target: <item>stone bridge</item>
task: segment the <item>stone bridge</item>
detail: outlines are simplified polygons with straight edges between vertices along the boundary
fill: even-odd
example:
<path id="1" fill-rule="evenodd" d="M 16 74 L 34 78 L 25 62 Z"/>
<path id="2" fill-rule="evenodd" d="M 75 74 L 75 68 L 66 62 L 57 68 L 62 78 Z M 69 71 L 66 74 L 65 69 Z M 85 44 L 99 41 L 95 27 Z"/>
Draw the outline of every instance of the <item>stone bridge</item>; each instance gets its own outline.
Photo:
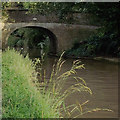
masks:
<path id="1" fill-rule="evenodd" d="M 70 48 L 71 48 L 76 40 L 79 41 L 81 41 L 90 36 L 91 34 L 95 34 L 95 30 L 99 27 L 88 25 L 80 25 L 57 23 L 5 23 L 3 28 L 2 31 L 2 47 L 3 49 L 7 47 L 7 41 L 11 33 L 16 30 L 20 28 L 27 27 L 34 27 L 39 28 L 45 31 L 48 35 L 50 39 L 50 51 L 54 53 L 61 53 L 61 52 Z"/>

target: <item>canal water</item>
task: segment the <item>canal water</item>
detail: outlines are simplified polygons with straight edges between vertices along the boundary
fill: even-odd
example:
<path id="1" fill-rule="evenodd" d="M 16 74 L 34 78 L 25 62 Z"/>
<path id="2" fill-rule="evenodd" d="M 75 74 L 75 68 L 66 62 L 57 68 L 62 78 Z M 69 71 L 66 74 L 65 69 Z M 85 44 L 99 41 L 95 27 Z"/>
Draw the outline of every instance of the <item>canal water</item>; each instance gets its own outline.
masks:
<path id="1" fill-rule="evenodd" d="M 89 102 L 83 107 L 83 111 L 87 111 L 91 110 L 95 108 L 109 109 L 113 110 L 113 112 L 103 111 L 94 112 L 85 114 L 81 116 L 77 116 L 80 118 L 117 118 L 118 116 L 118 65 L 116 64 L 105 61 L 87 60 L 81 60 L 81 64 L 84 64 L 85 68 L 86 69 L 77 70 L 77 74 L 74 76 L 78 76 L 82 78 L 86 81 L 88 87 L 92 90 L 93 94 L 91 95 L 90 95 L 87 93 L 78 93 L 72 94 L 68 97 L 66 98 L 65 102 L 67 106 L 73 104 L 79 103 L 81 104 L 87 100 L 89 100 Z M 49 57 L 48 59 L 47 57 L 45 64 L 44 63 L 44 68 L 46 71 L 46 78 L 49 79 L 52 69 L 52 67 L 54 63 L 57 58 Z M 61 70 L 60 74 L 67 71 L 68 70 L 72 67 L 72 61 L 73 63 L 74 59 L 66 59 L 66 61 Z M 63 90 L 67 89 L 68 87 L 76 83 L 75 79 L 69 78 L 65 83 Z M 78 113 L 79 112 L 74 112 L 71 117 L 75 117 Z"/>

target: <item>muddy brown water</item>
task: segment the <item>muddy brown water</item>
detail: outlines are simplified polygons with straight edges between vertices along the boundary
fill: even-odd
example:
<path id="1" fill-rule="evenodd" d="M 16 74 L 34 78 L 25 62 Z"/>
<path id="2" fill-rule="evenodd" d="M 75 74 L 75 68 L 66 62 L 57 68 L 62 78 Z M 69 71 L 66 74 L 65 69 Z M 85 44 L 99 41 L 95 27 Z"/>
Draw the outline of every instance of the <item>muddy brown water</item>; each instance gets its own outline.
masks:
<path id="1" fill-rule="evenodd" d="M 74 104 L 79 103 L 81 104 L 87 100 L 89 100 L 89 102 L 84 106 L 83 107 L 83 111 L 88 111 L 95 108 L 107 108 L 113 110 L 113 112 L 103 111 L 94 112 L 85 114 L 81 116 L 77 116 L 80 118 L 118 118 L 118 65 L 116 64 L 105 61 L 87 60 L 81 60 L 82 63 L 81 64 L 83 63 L 85 67 L 85 69 L 79 70 L 77 70 L 77 72 L 76 76 L 80 76 L 82 78 L 86 81 L 88 87 L 92 90 L 93 94 L 91 95 L 87 94 L 89 93 L 82 92 L 84 93 L 79 93 L 71 94 L 71 96 L 67 97 L 67 99 L 65 101 L 66 105 Z M 52 66 L 57 58 L 56 58 L 50 57 L 52 58 L 47 58 L 45 64 L 44 63 L 44 67 L 46 70 L 46 76 L 48 80 L 52 70 Z M 61 74 L 62 73 L 70 69 L 72 65 L 73 59 L 67 59 L 61 70 Z M 74 84 L 75 84 L 75 79 L 73 79 L 69 78 L 65 83 L 63 90 L 67 89 L 70 86 Z M 75 117 L 78 113 L 76 110 L 70 117 Z"/>

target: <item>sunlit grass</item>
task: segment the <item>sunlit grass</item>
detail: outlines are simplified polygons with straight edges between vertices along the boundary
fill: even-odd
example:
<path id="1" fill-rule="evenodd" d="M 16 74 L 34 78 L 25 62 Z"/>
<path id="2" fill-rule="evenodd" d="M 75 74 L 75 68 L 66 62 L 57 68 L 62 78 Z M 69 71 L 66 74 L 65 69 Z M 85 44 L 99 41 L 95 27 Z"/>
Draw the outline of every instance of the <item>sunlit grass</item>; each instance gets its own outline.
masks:
<path id="1" fill-rule="evenodd" d="M 25 58 L 17 52 L 14 50 L 9 50 L 9 49 L 5 52 L 3 52 L 2 61 L 2 75 L 3 89 L 3 93 L 2 110 L 3 118 L 62 118 L 66 117 L 67 118 L 72 117 L 72 116 L 77 110 L 78 114 L 79 115 L 73 116 L 75 118 L 85 114 L 102 110 L 108 111 L 112 111 L 109 109 L 94 108 L 85 112 L 84 107 L 89 101 L 89 100 L 84 101 L 81 105 L 79 102 L 68 106 L 65 105 L 65 99 L 72 94 L 76 92 L 86 92 L 92 95 L 92 92 L 85 81 L 85 80 L 80 77 L 76 77 L 74 76 L 77 72 L 77 70 L 84 69 L 84 64 L 83 64 L 78 60 L 74 61 L 72 67 L 67 71 L 61 74 L 60 73 L 61 69 L 65 62 L 62 58 L 62 57 L 64 53 L 62 54 L 57 63 L 53 65 L 53 70 L 51 71 L 51 75 L 49 80 L 46 80 L 46 74 L 45 70 L 42 69 L 42 64 L 43 60 L 37 59 L 33 62 L 27 57 Z M 70 78 L 69 77 L 73 78 L 76 82 L 76 83 L 68 88 L 63 92 L 61 92 L 65 83 L 65 81 Z M 43 82 L 38 82 L 37 75 L 38 74 L 35 70 L 38 65 L 41 67 L 37 67 L 39 70 L 39 75 Z"/>
<path id="2" fill-rule="evenodd" d="M 77 70 L 84 69 L 85 69 L 84 65 L 83 63 L 82 65 L 80 60 L 77 60 L 73 61 L 73 63 L 70 69 L 65 72 L 61 74 L 60 73 L 61 69 L 62 71 L 62 67 L 66 61 L 62 59 L 64 52 L 63 52 L 57 62 L 53 66 L 53 70 L 51 71 L 51 75 L 49 80 L 46 80 L 46 71 L 41 69 L 42 68 L 42 64 L 43 60 L 37 59 L 36 60 L 35 64 L 38 65 L 40 65 L 40 67 L 38 67 L 39 71 L 40 78 L 42 78 L 41 81 L 45 80 L 43 81 L 45 82 L 38 82 L 37 81 L 36 86 L 39 86 L 39 88 L 42 94 L 46 93 L 45 94 L 49 97 L 48 98 L 52 99 L 53 105 L 52 107 L 55 109 L 60 109 L 61 113 L 64 113 L 59 116 L 65 118 L 63 117 L 69 118 L 73 117 L 75 118 L 80 117 L 80 115 L 83 115 L 89 113 L 100 111 L 106 111 L 113 112 L 112 110 L 105 108 L 107 109 L 101 108 L 92 108 L 86 111 L 84 110 L 84 106 L 89 103 L 89 100 L 84 101 L 81 105 L 79 102 L 78 102 L 74 104 L 67 106 L 65 104 L 65 99 L 69 96 L 77 92 L 79 93 L 84 92 L 85 95 L 85 92 L 89 93 L 89 95 L 92 95 L 92 91 L 91 90 L 87 85 L 87 84 L 84 79 L 83 79 L 79 76 L 74 77 L 77 73 Z M 75 80 L 75 84 L 72 85 L 63 92 L 62 91 L 63 87 L 65 83 L 69 78 L 71 78 Z M 73 115 L 77 110 L 78 114 L 79 115 L 74 116 Z M 40 87 L 42 84 L 42 88 Z"/>
<path id="3" fill-rule="evenodd" d="M 47 98 L 43 95 L 37 90 L 33 81 L 35 82 L 36 80 L 36 76 L 35 67 L 32 62 L 28 57 L 24 58 L 23 57 L 23 56 L 13 50 L 8 50 L 5 52 L 3 52 L 2 63 L 2 84 L 3 88 L 2 93 L 3 100 L 2 101 L 2 114 L 3 118 L 55 118 L 59 117 L 59 111 L 57 110 L 52 109 L 52 104 L 50 99 L 46 101 Z"/>

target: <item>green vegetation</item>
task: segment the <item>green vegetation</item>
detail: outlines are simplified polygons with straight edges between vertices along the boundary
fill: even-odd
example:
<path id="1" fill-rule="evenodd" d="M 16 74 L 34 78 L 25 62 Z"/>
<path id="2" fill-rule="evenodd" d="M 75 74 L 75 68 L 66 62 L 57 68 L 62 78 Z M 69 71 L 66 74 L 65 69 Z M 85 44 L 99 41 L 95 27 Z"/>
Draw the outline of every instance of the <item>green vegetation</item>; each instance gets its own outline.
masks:
<path id="1" fill-rule="evenodd" d="M 45 32 L 46 31 L 40 30 L 42 29 L 35 27 L 37 28 L 22 28 L 18 29 L 11 34 L 8 39 L 8 46 L 11 48 L 17 48 L 15 49 L 19 48 L 17 49 L 23 48 L 23 55 L 26 51 L 28 52 L 29 50 L 36 49 L 40 51 L 40 50 L 44 50 L 42 51 L 47 54 L 49 52 L 49 48 L 50 40 L 48 36 Z"/>
<path id="2" fill-rule="evenodd" d="M 3 118 L 58 118 L 59 116 L 59 109 L 54 109 L 56 108 L 52 107 L 52 98 L 46 98 L 49 96 L 45 95 L 42 95 L 36 88 L 34 83 L 37 81 L 36 76 L 35 67 L 32 62 L 28 57 L 24 58 L 19 53 L 14 51 L 15 50 L 8 50 L 5 52 L 3 52 L 2 63 L 2 80 L 3 80 L 2 84 L 3 88 L 2 92 L 3 96 L 2 105 L 2 114 Z"/>
<path id="3" fill-rule="evenodd" d="M 101 28 L 99 28 L 96 35 L 92 36 L 89 38 L 82 41 L 87 41 L 86 43 L 82 44 L 80 44 L 80 40 L 74 44 L 72 48 L 65 53 L 69 56 L 72 55 L 77 57 L 88 56 L 86 57 L 97 56 L 116 56 L 114 57 L 120 56 L 120 39 L 118 29 L 119 31 L 119 17 L 118 19 L 119 13 L 119 4 L 117 3 L 96 3 L 93 2 L 89 3 L 79 3 L 73 6 L 77 9 L 76 10 L 82 13 L 87 13 L 94 14 L 96 18 L 97 18 L 100 20 L 100 24 Z M 76 6 L 81 6 L 78 10 Z M 96 22 L 95 20 L 94 22 Z"/>
<path id="4" fill-rule="evenodd" d="M 48 41 L 46 42 L 45 40 L 46 40 L 48 36 L 47 37 L 47 33 L 46 35 L 45 32 L 38 28 L 21 28 L 17 30 L 12 33 L 8 39 L 8 46 L 12 48 L 13 47 L 24 47 L 24 44 L 27 40 L 27 45 L 29 48 L 33 48 L 34 47 L 39 48 L 39 44 L 42 42 L 45 42 L 47 43 L 46 44 L 50 42 Z M 46 45 L 46 47 L 48 46 L 50 45 Z"/>
<path id="5" fill-rule="evenodd" d="M 61 78 L 63 80 L 62 82 L 69 76 L 76 71 L 75 70 L 75 69 L 79 69 L 83 67 L 82 65 L 78 67 L 77 63 L 74 63 L 74 65 L 71 70 L 63 74 L 56 79 L 59 81 L 54 81 L 53 75 L 55 77 L 60 69 L 60 68 L 57 67 L 57 69 L 56 73 L 53 69 L 49 83 L 49 86 L 47 90 L 43 89 L 42 91 L 40 87 L 35 87 L 40 85 L 38 84 L 36 76 L 35 67 L 28 57 L 24 58 L 19 53 L 14 51 L 15 50 L 8 50 L 5 52 L 3 52 L 2 65 L 2 69 L 3 89 L 3 102 L 2 100 L 3 106 L 3 118 L 56 118 L 60 117 L 60 110 L 65 98 L 71 93 L 69 92 L 82 91 L 87 91 L 91 93 L 90 89 L 85 85 L 81 84 L 75 85 L 76 86 L 71 86 L 70 90 L 66 90 L 64 94 L 60 95 L 60 90 L 61 88 L 59 83 Z M 61 64 L 61 58 L 58 63 L 58 66 L 62 66 L 63 62 Z M 45 81 L 44 84 L 48 84 Z M 39 89 L 41 90 L 39 92 L 38 88 Z M 39 62 L 34 62 L 37 63 Z M 55 86 L 57 85 L 58 87 Z"/>
<path id="6" fill-rule="evenodd" d="M 64 22 L 67 20 L 65 19 L 70 19 L 72 18 L 67 18 L 67 15 L 77 12 L 80 13 L 86 13 L 93 14 L 98 20 L 99 18 L 101 28 L 98 30 L 97 34 L 87 39 L 88 42 L 86 44 L 78 46 L 79 47 L 73 46 L 73 47 L 68 54 L 70 55 L 74 54 L 76 56 L 101 56 L 99 55 L 108 56 L 116 56 L 116 57 L 120 55 L 120 39 L 118 29 L 119 31 L 119 11 L 120 11 L 118 3 L 102 3 L 104 2 L 99 3 L 91 2 L 92 3 L 72 2 L 70 3 L 30 3 L 25 3 L 25 4 L 30 7 L 27 7 L 30 11 L 35 12 L 41 12 L 47 14 L 47 12 L 45 13 L 46 9 L 49 9 L 50 12 L 55 11 L 57 15 L 58 14 L 60 19 Z M 79 44 L 80 41 L 80 39 L 78 43 L 75 44 Z M 95 20 L 94 22 L 96 22 Z M 45 7 L 46 6 L 48 7 Z M 57 9 L 58 8 L 60 9 Z"/>
<path id="7" fill-rule="evenodd" d="M 119 52 L 120 47 L 118 43 L 119 43 L 118 39 L 116 34 L 108 34 L 106 35 L 101 32 L 96 35 L 94 35 L 86 39 L 81 42 L 78 41 L 74 43 L 73 47 L 71 49 L 67 50 L 65 55 L 67 56 L 82 57 L 88 57 L 103 56 L 111 56 L 118 57 L 116 56 L 120 55 L 120 50 Z"/>
<path id="8" fill-rule="evenodd" d="M 74 23 L 74 19 L 72 14 L 77 12 L 78 13 L 84 13 L 93 14 L 99 21 L 99 26 L 101 26 L 102 27 L 98 30 L 97 34 L 87 39 L 88 42 L 84 45 L 78 45 L 78 47 L 74 46 L 66 54 L 70 55 L 79 56 L 98 56 L 102 55 L 109 56 L 116 56 L 116 57 L 120 55 L 120 45 L 119 28 L 119 13 L 120 9 L 119 8 L 119 4 L 114 2 L 115 3 L 108 3 L 100 2 L 102 3 L 90 2 L 72 2 L 68 3 L 62 2 L 26 2 L 20 3 L 22 2 L 16 3 L 3 3 L 3 11 L 6 11 L 5 9 L 12 6 L 16 6 L 19 8 L 23 8 L 28 9 L 28 13 L 35 13 L 33 14 L 39 13 L 43 15 L 47 15 L 51 13 L 53 13 L 57 15 L 61 21 L 61 22 L 65 23 L 71 21 L 73 21 L 70 23 Z M 4 16 L 8 16 L 6 14 L 4 15 L 5 12 L 3 12 L 3 17 L 4 19 Z M 79 39 L 77 43 L 74 44 L 79 44 L 80 40 Z M 98 21 L 94 21 L 95 24 Z"/>
<path id="9" fill-rule="evenodd" d="M 62 60 L 63 53 L 61 56 L 56 65 L 53 66 L 53 70 L 49 81 L 46 80 L 45 75 L 45 70 L 43 75 L 41 66 L 39 69 L 41 72 L 39 73 L 43 82 L 39 82 L 39 80 L 37 80 L 37 74 L 35 71 L 35 65 L 42 65 L 39 59 L 37 59 L 34 63 L 27 57 L 25 58 L 17 52 L 14 50 L 10 50 L 8 49 L 7 51 L 3 52 L 2 67 L 2 74 L 3 88 L 4 88 L 2 92 L 3 93 L 2 102 L 2 114 L 3 118 L 52 118 L 71 117 L 71 116 L 74 112 L 78 111 L 80 113 L 76 116 L 74 116 L 74 118 L 79 117 L 79 116 L 84 114 L 102 110 L 108 111 L 112 111 L 111 110 L 98 108 L 87 110 L 89 111 L 84 111 L 83 107 L 88 103 L 88 100 L 81 104 L 77 103 L 66 107 L 64 100 L 66 99 L 66 97 L 73 93 L 78 92 L 87 92 L 92 95 L 92 92 L 83 79 L 79 77 L 74 77 L 74 74 L 76 74 L 76 70 L 84 68 L 84 67 L 83 63 L 82 66 L 78 60 L 73 62 L 73 67 L 72 65 L 71 69 L 60 75 L 59 74 L 60 71 L 65 61 Z M 62 88 L 62 87 L 65 82 L 69 77 L 71 77 L 76 80 L 76 83 L 63 92 L 61 92 Z"/>
<path id="10" fill-rule="evenodd" d="M 92 112 L 102 110 L 112 111 L 111 110 L 98 108 L 92 109 L 85 112 L 83 108 L 88 102 L 88 100 L 81 104 L 77 103 L 70 106 L 66 106 L 64 101 L 69 94 L 76 92 L 88 92 L 89 94 L 93 94 L 90 89 L 82 78 L 73 76 L 77 73 L 76 71 L 84 68 L 84 65 L 80 65 L 80 61 L 74 61 L 72 66 L 70 70 L 60 75 L 60 71 L 65 61 L 62 61 L 62 55 L 57 63 L 53 66 L 53 70 L 50 77 L 49 81 L 47 81 L 45 76 L 45 72 L 42 68 L 42 62 L 38 59 L 33 63 L 28 57 L 24 58 L 24 57 L 14 50 L 8 50 L 4 52 L 3 51 L 2 68 L 3 92 L 3 102 L 2 100 L 3 106 L 2 112 L 3 114 L 3 118 L 51 118 L 70 117 L 74 112 L 78 111 L 79 113 L 75 118 L 81 115 Z M 69 3 L 61 3 L 37 2 L 31 3 L 32 2 L 14 3 L 7 2 L 2 4 L 3 14 L 3 18 L 5 22 L 9 19 L 7 12 L 5 9 L 12 6 L 16 5 L 21 8 L 27 8 L 30 12 L 34 13 L 38 12 L 38 13 L 46 15 L 54 11 L 58 16 L 61 21 L 64 22 L 70 18 L 72 21 L 72 17 L 67 18 L 66 16 L 70 14 L 75 12 L 86 13 L 94 14 L 100 21 L 102 27 L 99 29 L 97 34 L 85 40 L 84 39 L 82 44 L 79 39 L 72 48 L 65 53 L 67 56 L 71 55 L 79 57 L 84 56 L 91 57 L 99 55 L 105 55 L 116 56 L 120 54 L 120 43 L 118 31 L 118 26 L 119 22 L 118 17 L 119 11 L 119 7 L 117 3 L 83 3 L 79 2 Z M 22 28 L 12 33 L 8 40 L 8 44 L 11 48 L 16 47 L 26 47 L 33 48 L 35 47 L 40 48 L 43 39 L 47 39 L 47 35 L 42 32 L 41 33 L 37 30 L 29 28 Z M 70 77 L 76 80 L 76 83 L 70 87 L 62 93 L 62 87 L 66 80 Z M 40 81 L 44 81 L 40 83 L 37 77 L 38 73 L 35 71 L 36 65 L 40 65 L 39 69 Z M 38 38 L 41 38 L 41 41 L 39 42 Z M 46 43 L 48 47 L 48 40 Z M 63 110 L 65 116 L 63 116 Z"/>

